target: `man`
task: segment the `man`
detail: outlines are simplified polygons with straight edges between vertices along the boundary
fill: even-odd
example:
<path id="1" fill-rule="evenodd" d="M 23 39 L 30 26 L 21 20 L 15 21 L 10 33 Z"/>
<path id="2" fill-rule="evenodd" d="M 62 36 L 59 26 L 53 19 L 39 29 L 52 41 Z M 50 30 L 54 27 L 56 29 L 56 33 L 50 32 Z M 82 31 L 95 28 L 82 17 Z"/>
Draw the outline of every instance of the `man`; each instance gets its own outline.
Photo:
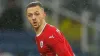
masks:
<path id="1" fill-rule="evenodd" d="M 32 2 L 27 6 L 26 11 L 26 15 L 29 21 L 33 27 L 36 33 L 36 43 L 38 47 L 39 53 L 40 51 L 40 56 L 57 56 L 55 55 L 60 56 L 74 56 L 74 54 L 68 42 L 60 31 L 55 27 L 47 23 L 46 23 L 45 19 L 46 15 L 43 8 L 42 4 L 40 2 L 36 1 L 37 2 Z"/>

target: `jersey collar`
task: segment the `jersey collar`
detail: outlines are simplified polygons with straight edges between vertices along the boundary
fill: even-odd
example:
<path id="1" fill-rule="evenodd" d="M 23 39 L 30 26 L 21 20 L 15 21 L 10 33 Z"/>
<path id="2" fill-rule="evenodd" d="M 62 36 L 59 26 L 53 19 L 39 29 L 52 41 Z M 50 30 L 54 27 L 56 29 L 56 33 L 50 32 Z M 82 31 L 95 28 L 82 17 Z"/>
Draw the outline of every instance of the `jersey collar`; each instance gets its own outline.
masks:
<path id="1" fill-rule="evenodd" d="M 37 37 L 40 36 L 40 35 L 43 31 L 46 26 L 47 23 L 45 23 L 45 26 L 44 24 L 43 28 L 40 33 L 36 35 Z"/>

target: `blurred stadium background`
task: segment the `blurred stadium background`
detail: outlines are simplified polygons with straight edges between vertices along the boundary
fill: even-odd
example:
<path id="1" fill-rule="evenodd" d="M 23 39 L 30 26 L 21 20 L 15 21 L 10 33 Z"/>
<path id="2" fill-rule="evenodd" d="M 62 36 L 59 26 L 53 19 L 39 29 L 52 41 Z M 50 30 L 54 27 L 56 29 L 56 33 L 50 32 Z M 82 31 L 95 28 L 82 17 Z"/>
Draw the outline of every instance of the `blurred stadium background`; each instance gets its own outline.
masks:
<path id="1" fill-rule="evenodd" d="M 100 45 L 99 43 L 100 37 L 99 33 L 100 35 L 100 0 L 40 0 L 43 4 L 46 12 L 47 14 L 47 22 L 53 25 L 54 25 L 60 29 L 64 34 L 71 45 L 76 55 L 77 56 L 100 56 Z M 29 23 L 26 18 L 25 13 L 25 8 L 27 5 L 29 3 L 35 0 L 0 0 L 0 56 L 39 56 L 35 42 L 35 35 L 34 31 Z"/>

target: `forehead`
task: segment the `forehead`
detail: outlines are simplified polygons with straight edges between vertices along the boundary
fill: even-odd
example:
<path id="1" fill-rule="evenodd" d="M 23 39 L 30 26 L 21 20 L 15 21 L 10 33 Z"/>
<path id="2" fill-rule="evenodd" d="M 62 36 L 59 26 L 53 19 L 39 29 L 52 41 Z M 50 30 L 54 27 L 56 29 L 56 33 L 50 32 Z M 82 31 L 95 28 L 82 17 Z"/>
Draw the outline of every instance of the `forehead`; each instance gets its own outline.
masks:
<path id="1" fill-rule="evenodd" d="M 38 12 L 42 11 L 42 8 L 40 6 L 36 6 L 34 7 L 30 7 L 27 9 L 27 13 L 33 13 L 37 11 Z"/>

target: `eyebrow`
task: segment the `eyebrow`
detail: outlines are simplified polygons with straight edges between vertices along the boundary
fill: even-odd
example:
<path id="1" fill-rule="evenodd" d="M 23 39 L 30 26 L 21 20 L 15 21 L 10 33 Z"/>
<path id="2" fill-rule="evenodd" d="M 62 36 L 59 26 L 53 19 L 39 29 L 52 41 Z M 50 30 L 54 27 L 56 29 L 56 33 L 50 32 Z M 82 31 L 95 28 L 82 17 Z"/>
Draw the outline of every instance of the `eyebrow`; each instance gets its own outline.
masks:
<path id="1" fill-rule="evenodd" d="M 35 13 L 39 12 L 40 11 L 35 11 Z"/>
<path id="2" fill-rule="evenodd" d="M 37 11 L 33 12 L 35 13 L 39 12 Z M 29 14 L 31 13 L 26 13 Z"/>

